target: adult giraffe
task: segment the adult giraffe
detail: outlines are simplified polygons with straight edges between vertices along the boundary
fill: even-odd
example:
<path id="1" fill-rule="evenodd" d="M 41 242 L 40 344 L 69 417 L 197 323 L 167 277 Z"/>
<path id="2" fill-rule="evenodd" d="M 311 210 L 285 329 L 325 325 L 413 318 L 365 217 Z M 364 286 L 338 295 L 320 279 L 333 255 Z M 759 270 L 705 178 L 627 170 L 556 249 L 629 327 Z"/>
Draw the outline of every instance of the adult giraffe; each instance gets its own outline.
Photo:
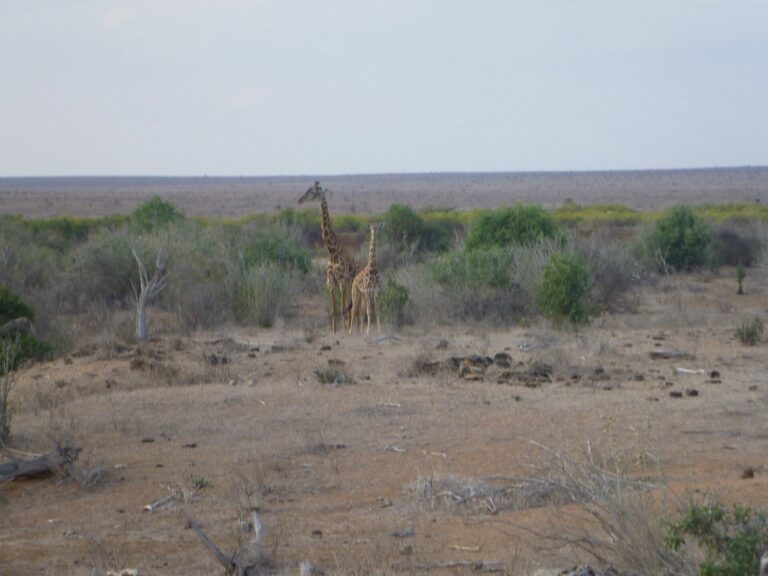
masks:
<path id="1" fill-rule="evenodd" d="M 333 231 L 326 199 L 326 190 L 320 186 L 319 181 L 315 181 L 314 185 L 309 188 L 297 202 L 301 204 L 310 201 L 319 201 L 322 215 L 321 228 L 323 241 L 329 255 L 326 267 L 326 284 L 331 302 L 332 314 L 332 327 L 334 334 L 336 330 L 336 319 L 339 311 L 337 306 L 336 291 L 337 285 L 341 294 L 341 312 L 343 320 L 346 314 L 345 329 L 351 327 L 351 288 L 355 277 L 364 266 L 349 255 Z"/>

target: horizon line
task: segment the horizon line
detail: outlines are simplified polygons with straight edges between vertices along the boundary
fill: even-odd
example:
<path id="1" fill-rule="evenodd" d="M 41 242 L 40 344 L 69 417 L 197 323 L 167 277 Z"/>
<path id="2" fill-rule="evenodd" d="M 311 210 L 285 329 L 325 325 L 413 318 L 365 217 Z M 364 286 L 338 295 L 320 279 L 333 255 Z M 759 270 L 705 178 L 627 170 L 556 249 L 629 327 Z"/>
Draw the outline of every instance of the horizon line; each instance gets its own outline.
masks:
<path id="1" fill-rule="evenodd" d="M 168 179 L 255 179 L 280 178 L 278 179 L 368 177 L 407 176 L 443 176 L 525 174 L 584 174 L 607 173 L 656 172 L 674 172 L 718 170 L 768 169 L 768 165 L 760 165 L 746 164 L 744 165 L 723 165 L 678 167 L 672 168 L 631 168 L 609 169 L 517 170 L 455 171 L 365 172 L 333 173 L 259 174 L 191 174 L 187 175 L 175 174 L 78 174 L 38 175 L 0 175 L 0 180 L 21 179 L 75 179 L 136 178 L 149 179 L 153 178 Z"/>

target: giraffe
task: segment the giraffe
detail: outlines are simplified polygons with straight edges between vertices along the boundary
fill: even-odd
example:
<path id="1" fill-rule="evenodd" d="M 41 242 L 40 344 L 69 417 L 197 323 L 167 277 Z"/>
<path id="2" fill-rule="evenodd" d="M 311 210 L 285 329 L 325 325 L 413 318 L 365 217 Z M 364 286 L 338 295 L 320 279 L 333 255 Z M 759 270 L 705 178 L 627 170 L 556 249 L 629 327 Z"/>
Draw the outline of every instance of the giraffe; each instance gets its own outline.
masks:
<path id="1" fill-rule="evenodd" d="M 351 307 L 351 286 L 356 275 L 363 266 L 350 256 L 338 239 L 332 228 L 327 202 L 325 196 L 326 190 L 320 186 L 319 181 L 315 181 L 314 185 L 307 190 L 298 201 L 299 205 L 308 201 L 315 201 L 319 199 L 322 217 L 321 228 L 323 241 L 329 255 L 326 265 L 326 285 L 331 303 L 332 315 L 332 329 L 335 334 L 338 311 L 336 296 L 337 285 L 341 295 L 341 312 L 345 330 L 348 322 L 351 327 L 351 318 L 346 318 Z"/>
<path id="2" fill-rule="evenodd" d="M 376 264 L 376 234 L 382 223 L 371 222 L 369 226 L 371 235 L 370 241 L 368 261 L 367 265 L 356 275 L 352 285 L 352 307 L 349 330 L 351 335 L 353 321 L 358 318 L 358 332 L 362 331 L 363 313 L 362 306 L 365 301 L 367 322 L 366 334 L 370 334 L 371 314 L 371 301 L 372 299 L 376 318 L 377 332 L 380 331 L 380 310 L 379 306 L 380 294 L 380 276 Z"/>

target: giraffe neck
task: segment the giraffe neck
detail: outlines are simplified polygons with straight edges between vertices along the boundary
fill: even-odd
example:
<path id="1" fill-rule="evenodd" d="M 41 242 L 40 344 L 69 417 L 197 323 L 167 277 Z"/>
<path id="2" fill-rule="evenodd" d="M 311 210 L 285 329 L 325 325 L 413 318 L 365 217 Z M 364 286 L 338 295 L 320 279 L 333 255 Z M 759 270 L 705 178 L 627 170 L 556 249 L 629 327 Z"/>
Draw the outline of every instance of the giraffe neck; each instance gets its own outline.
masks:
<path id="1" fill-rule="evenodd" d="M 340 244 L 333 231 L 332 227 L 327 203 L 324 196 L 320 199 L 320 203 L 322 216 L 322 224 L 321 228 L 323 241 L 332 259 L 338 256 L 340 249 Z"/>
<path id="2" fill-rule="evenodd" d="M 368 262 L 368 269 L 375 269 L 376 265 L 376 259 L 375 255 L 376 251 L 376 229 L 372 227 L 371 232 L 371 237 L 369 249 Z"/>

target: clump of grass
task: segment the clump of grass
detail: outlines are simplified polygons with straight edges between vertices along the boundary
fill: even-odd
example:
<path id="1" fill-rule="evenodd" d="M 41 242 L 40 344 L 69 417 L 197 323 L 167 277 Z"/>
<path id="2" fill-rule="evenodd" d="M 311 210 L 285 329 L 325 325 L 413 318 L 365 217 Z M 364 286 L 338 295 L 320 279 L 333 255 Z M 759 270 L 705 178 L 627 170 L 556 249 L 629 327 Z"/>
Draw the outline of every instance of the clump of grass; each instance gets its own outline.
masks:
<path id="1" fill-rule="evenodd" d="M 764 323 L 759 317 L 755 317 L 751 320 L 742 322 L 736 329 L 736 335 L 738 339 L 743 345 L 754 346 L 762 341 L 764 333 Z"/>
<path id="2" fill-rule="evenodd" d="M 322 369 L 315 370 L 315 375 L 321 384 L 339 385 L 354 384 L 354 378 L 340 366 L 334 365 L 330 365 L 329 367 Z"/>

